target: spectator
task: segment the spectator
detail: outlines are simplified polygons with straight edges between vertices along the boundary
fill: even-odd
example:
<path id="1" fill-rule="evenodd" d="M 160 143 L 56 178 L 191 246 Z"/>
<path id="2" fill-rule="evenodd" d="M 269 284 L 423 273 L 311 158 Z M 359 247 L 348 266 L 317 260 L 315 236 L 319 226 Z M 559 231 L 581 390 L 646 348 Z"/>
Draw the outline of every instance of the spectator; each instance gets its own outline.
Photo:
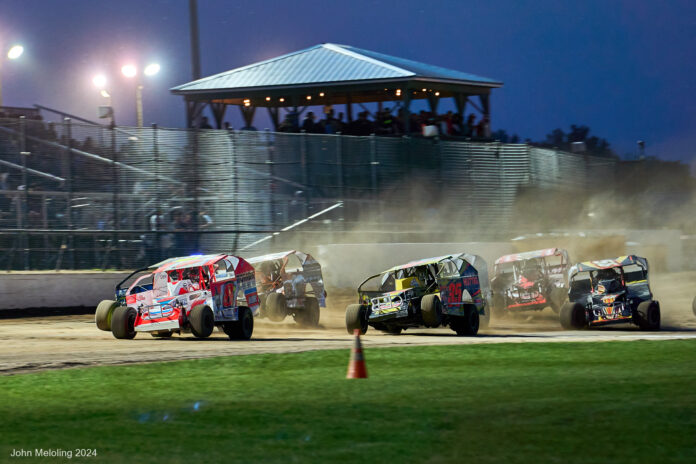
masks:
<path id="1" fill-rule="evenodd" d="M 204 116 L 203 116 L 201 120 L 201 122 L 199 126 L 199 129 L 213 129 L 209 122 L 208 117 Z"/>
<path id="2" fill-rule="evenodd" d="M 464 126 L 464 131 L 463 135 L 466 137 L 473 137 L 475 132 L 475 116 L 472 112 L 468 117 L 465 127 Z"/>
<path id="3" fill-rule="evenodd" d="M 314 121 L 315 117 L 313 112 L 309 111 L 305 117 L 302 124 L 301 129 L 308 133 L 320 133 L 321 129 Z"/>

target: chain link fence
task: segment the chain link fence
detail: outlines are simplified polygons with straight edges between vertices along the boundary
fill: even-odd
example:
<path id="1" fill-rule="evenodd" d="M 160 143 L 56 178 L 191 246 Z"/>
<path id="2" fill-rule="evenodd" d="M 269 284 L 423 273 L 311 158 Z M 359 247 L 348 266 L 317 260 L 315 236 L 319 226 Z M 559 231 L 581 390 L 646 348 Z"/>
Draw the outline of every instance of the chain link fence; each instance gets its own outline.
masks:
<path id="1" fill-rule="evenodd" d="M 294 234 L 307 240 L 316 237 L 355 240 L 357 223 L 385 236 L 409 233 L 409 240 L 433 239 L 433 233 L 444 233 L 441 216 L 432 212 L 445 209 L 453 211 L 447 222 L 495 236 L 509 224 L 519 189 L 531 186 L 552 190 L 578 188 L 587 178 L 612 171 L 606 167 L 616 161 L 541 149 L 522 144 L 481 143 L 421 138 L 272 133 L 267 131 L 189 130 L 157 128 L 112 128 L 71 122 L 47 123 L 38 120 L 0 119 L 0 249 L 6 269 L 133 268 L 168 256 L 211 251 L 261 251 Z"/>

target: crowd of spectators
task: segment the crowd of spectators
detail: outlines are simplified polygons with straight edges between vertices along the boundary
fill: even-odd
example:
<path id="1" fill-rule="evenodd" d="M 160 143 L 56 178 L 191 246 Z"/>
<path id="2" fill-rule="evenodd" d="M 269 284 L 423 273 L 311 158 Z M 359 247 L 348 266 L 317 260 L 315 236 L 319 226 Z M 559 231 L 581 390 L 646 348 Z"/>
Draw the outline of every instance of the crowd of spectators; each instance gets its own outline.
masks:
<path id="1" fill-rule="evenodd" d="M 409 113 L 407 130 L 405 110 L 400 109 L 394 114 L 388 107 L 372 115 L 368 110 L 358 113 L 357 118 L 349 122 L 341 111 L 337 116 L 332 108 L 328 108 L 325 112 L 324 117 L 319 120 L 312 110 L 306 113 L 301 122 L 297 113 L 292 112 L 288 113 L 278 127 L 278 132 L 302 132 L 320 134 L 332 134 L 341 133 L 347 135 L 367 136 L 372 134 L 384 136 L 416 135 L 429 136 L 444 136 L 487 139 L 491 137 L 490 123 L 486 115 L 478 118 L 472 112 L 464 122 L 460 114 L 449 111 L 443 115 L 423 110 L 417 113 Z"/>

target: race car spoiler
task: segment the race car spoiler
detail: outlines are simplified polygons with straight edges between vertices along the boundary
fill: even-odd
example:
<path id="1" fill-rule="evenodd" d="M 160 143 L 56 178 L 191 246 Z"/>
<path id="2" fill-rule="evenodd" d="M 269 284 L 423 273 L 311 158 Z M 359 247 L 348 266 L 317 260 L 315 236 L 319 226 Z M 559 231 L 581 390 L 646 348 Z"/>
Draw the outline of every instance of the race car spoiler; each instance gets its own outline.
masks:
<path id="1" fill-rule="evenodd" d="M 571 277 L 581 272 L 587 272 L 605 269 L 624 267 L 630 265 L 638 265 L 646 271 L 648 270 L 648 262 L 646 258 L 641 257 L 634 255 L 628 255 L 611 259 L 583 262 L 573 265 L 569 271 L 569 276 Z"/>
<path id="2" fill-rule="evenodd" d="M 563 257 L 566 262 L 568 259 L 568 254 L 566 250 L 559 248 L 551 248 L 547 249 L 544 249 L 526 252 L 505 255 L 498 258 L 495 262 L 496 265 L 506 263 L 550 256 L 558 256 Z"/>

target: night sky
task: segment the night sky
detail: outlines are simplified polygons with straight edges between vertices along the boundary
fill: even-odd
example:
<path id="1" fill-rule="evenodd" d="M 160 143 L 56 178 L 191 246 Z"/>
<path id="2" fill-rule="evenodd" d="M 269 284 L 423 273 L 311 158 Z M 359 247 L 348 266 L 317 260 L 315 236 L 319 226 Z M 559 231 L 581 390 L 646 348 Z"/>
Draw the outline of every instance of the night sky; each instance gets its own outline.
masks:
<path id="1" fill-rule="evenodd" d="M 667 159 L 693 160 L 696 156 L 696 2 L 684 1 L 423 1 L 323 1 L 199 0 L 203 76 L 209 75 L 325 42 L 346 44 L 502 80 L 505 87 L 492 91 L 492 127 L 538 141 L 554 128 L 576 123 L 590 125 L 594 134 L 608 139 L 619 154 L 635 154 L 636 139 L 646 140 L 648 154 Z M 29 106 L 37 103 L 96 120 L 96 106 L 106 103 L 90 81 L 97 72 L 108 75 L 118 124 L 135 125 L 134 83 L 120 76 L 120 66 L 130 61 L 142 67 L 153 60 L 162 64 L 162 71 L 155 78 L 145 78 L 145 124 L 153 122 L 169 127 L 184 127 L 185 119 L 183 100 L 169 93 L 169 88 L 191 80 L 187 0 L 0 0 L 0 45 L 3 59 L 10 44 L 20 41 L 27 49 L 21 60 L 1 63 L 4 105 Z M 234 127 L 241 127 L 237 109 L 229 109 L 228 119 Z M 255 122 L 260 129 L 270 125 L 265 117 Z"/>

